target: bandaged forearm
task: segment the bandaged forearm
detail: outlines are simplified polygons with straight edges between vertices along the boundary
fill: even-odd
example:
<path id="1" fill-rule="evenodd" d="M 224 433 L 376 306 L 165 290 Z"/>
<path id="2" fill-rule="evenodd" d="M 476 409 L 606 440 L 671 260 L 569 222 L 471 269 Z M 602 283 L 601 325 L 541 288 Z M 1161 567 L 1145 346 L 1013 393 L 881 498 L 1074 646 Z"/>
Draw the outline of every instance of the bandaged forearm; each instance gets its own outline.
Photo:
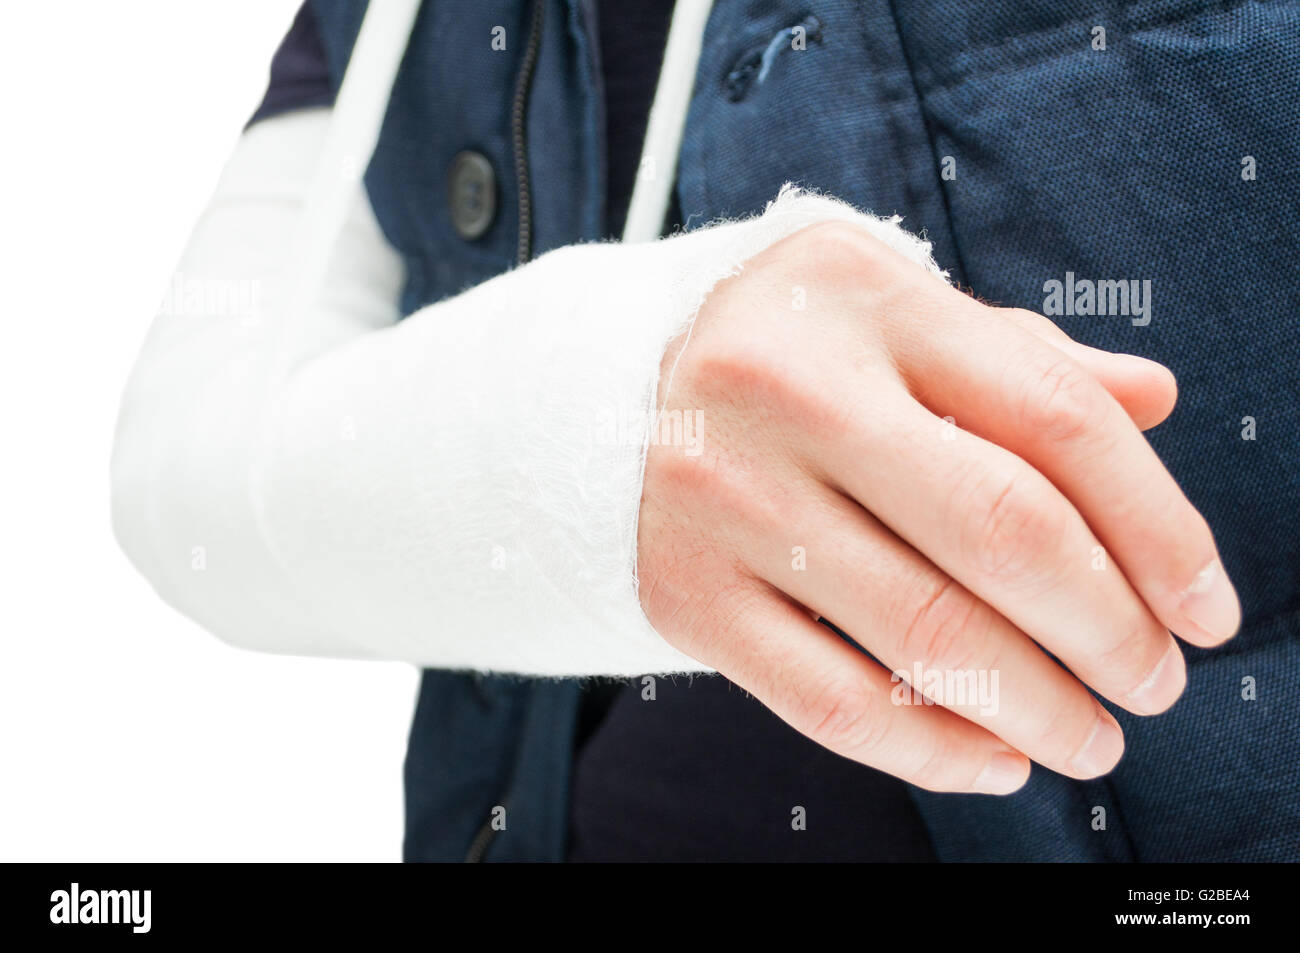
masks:
<path id="1" fill-rule="evenodd" d="M 762 216 L 644 245 L 593 244 L 567 247 L 397 321 L 402 267 L 360 194 L 317 306 L 291 346 L 291 372 L 277 372 L 284 345 L 285 255 L 328 116 L 319 111 L 259 123 L 245 135 L 187 249 L 131 379 L 122 409 L 113 462 L 115 530 L 129 557 L 168 602 L 222 639 L 251 648 L 288 653 L 398 659 L 432 667 L 553 675 L 706 671 L 659 637 L 641 611 L 636 584 L 637 522 L 646 450 L 657 429 L 660 366 L 668 344 L 684 334 L 710 289 L 764 247 L 805 225 L 833 217 L 856 221 L 919 261 L 926 247 L 904 231 L 827 199 L 787 193 Z M 684 442 L 707 439 L 707 420 L 669 428 Z"/>

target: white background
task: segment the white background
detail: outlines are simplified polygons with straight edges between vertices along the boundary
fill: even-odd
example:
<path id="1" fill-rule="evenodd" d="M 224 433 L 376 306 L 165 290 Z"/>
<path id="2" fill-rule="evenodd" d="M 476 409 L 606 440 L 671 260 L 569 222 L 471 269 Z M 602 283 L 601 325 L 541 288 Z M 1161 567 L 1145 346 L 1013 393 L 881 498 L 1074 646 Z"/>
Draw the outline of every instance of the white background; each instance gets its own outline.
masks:
<path id="1" fill-rule="evenodd" d="M 407 665 L 278 658 L 229 649 L 163 604 L 117 549 L 109 527 L 108 462 L 119 395 L 182 247 L 265 83 L 270 57 L 292 18 L 299 0 L 132 0 L 128 3 L 45 1 L 5 5 L 0 41 L 0 430 L 0 860 L 398 859 L 401 839 L 401 765 L 417 676 Z"/>

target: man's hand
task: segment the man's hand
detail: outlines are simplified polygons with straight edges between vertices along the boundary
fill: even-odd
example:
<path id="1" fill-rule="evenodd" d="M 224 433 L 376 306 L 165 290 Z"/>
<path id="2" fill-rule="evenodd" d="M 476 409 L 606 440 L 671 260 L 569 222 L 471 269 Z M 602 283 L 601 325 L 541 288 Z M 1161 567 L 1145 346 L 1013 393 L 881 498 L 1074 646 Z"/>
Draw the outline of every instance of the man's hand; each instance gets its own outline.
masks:
<path id="1" fill-rule="evenodd" d="M 665 356 L 662 381 L 668 407 L 703 419 L 701 454 L 660 442 L 649 453 L 640 513 L 638 556 L 641 602 L 663 638 L 750 691 L 798 730 L 830 749 L 931 790 L 1008 793 L 1025 783 L 1031 759 L 1074 778 L 1109 772 L 1123 752 L 1122 731 L 1084 686 L 1136 714 L 1156 714 L 1174 704 L 1187 680 L 1183 658 L 1169 631 L 1200 647 L 1231 638 L 1241 620 L 1236 595 L 1219 562 L 1211 532 L 1139 432 L 1165 419 L 1176 400 L 1173 375 L 1153 361 L 1084 348 L 1036 313 L 986 307 L 940 282 L 856 227 L 831 222 L 802 230 L 768 249 L 709 295 L 686 346 Z M 895 704 L 890 671 L 912 673 L 917 663 L 928 672 L 997 673 L 997 704 L 947 696 L 922 682 L 935 704 Z M 880 663 L 843 641 L 816 618 L 831 621 Z"/>

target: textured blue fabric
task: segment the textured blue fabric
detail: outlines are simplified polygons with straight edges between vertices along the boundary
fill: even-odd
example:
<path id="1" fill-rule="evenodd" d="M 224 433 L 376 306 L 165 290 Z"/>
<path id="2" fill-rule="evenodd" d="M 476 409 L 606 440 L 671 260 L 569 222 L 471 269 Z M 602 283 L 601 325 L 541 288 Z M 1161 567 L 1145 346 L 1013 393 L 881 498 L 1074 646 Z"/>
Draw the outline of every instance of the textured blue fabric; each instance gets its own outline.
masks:
<path id="1" fill-rule="evenodd" d="M 959 178 L 945 188 L 956 257 L 949 262 L 979 295 L 1008 304 L 1041 309 L 1043 280 L 1071 271 L 1081 276 L 1151 280 L 1152 323 L 1138 327 L 1121 317 L 1060 317 L 1057 322 L 1075 338 L 1100 347 L 1143 354 L 1171 366 L 1180 381 L 1180 406 L 1150 441 L 1213 528 L 1242 600 L 1246 623 L 1236 642 L 1217 652 L 1191 651 L 1188 692 L 1171 713 L 1156 719 L 1122 718 L 1129 750 L 1119 768 L 1100 785 L 1064 785 L 1082 802 L 1071 808 L 1059 781 L 1040 769 L 1025 791 L 1007 800 L 923 797 L 941 852 L 961 857 L 1055 857 L 1065 842 L 1075 856 L 1157 860 L 1300 859 L 1300 733 L 1297 729 L 1297 632 L 1300 627 L 1300 482 L 1296 476 L 1300 431 L 1300 356 L 1295 339 L 1300 300 L 1300 9 L 1293 3 L 1159 3 L 1126 4 L 1100 20 L 1109 30 L 1106 52 L 1083 42 L 1095 22 L 1073 4 L 899 4 L 899 22 L 936 153 L 959 156 Z M 1092 831 L 1090 807 L 1108 799 L 1114 806 L 1106 833 Z M 1022 805 L 1059 805 L 1041 824 L 1022 823 Z M 1259 683 L 1259 701 L 1243 701 L 1241 680 L 1250 675 Z M 1258 179 L 1243 181 L 1241 161 L 1248 154 L 1258 162 Z M 1246 415 L 1257 420 L 1257 440 L 1241 439 Z"/>
<path id="2" fill-rule="evenodd" d="M 683 148 L 677 193 L 686 225 L 759 210 L 787 179 L 826 191 L 881 214 L 897 212 L 934 242 L 939 262 L 989 302 L 1043 310 L 1045 282 L 1081 279 L 1151 281 L 1150 324 L 1136 325 L 1126 316 L 1060 316 L 1059 325 L 1084 343 L 1146 355 L 1172 367 L 1181 382 L 1180 406 L 1150 437 L 1158 453 L 1209 520 L 1242 599 L 1246 625 L 1236 641 L 1217 651 L 1190 650 L 1188 693 L 1169 714 L 1148 720 L 1120 714 L 1130 747 L 1118 770 L 1104 780 L 1079 784 L 1038 768 L 1024 791 L 1006 798 L 915 794 L 941 857 L 948 859 L 1173 860 L 1300 860 L 1300 478 L 1300 351 L 1295 338 L 1300 250 L 1300 3 L 1161 0 L 1081 6 L 1062 0 L 717 0 L 707 32 Z M 508 114 L 528 19 L 528 3 L 505 0 L 466 3 L 426 2 L 366 180 L 380 224 L 409 264 L 406 312 L 497 274 L 512 264 L 518 225 Z M 569 752 L 578 689 L 574 683 L 486 679 L 444 673 L 426 675 L 408 766 L 409 859 L 463 857 L 489 808 L 507 796 L 529 833 L 492 840 L 484 857 L 561 858 Z M 604 215 L 603 118 L 583 0 L 543 0 L 545 33 L 527 116 L 538 250 L 599 236 Z M 468 244 L 456 236 L 445 204 L 445 174 L 453 154 L 468 147 L 487 154 L 498 171 L 500 215 L 485 237 Z M 362 4 L 312 0 L 336 84 L 360 21 Z M 509 50 L 492 51 L 489 31 L 506 26 Z M 1245 678 L 1254 679 L 1257 699 L 1242 699 Z M 1246 416 L 1255 420 L 1256 439 L 1242 439 Z M 1253 181 L 1241 176 L 1248 155 L 1257 165 Z M 1105 28 L 1105 50 L 1093 48 L 1098 26 Z M 1098 807 L 1105 809 L 1106 829 L 1093 829 Z"/>

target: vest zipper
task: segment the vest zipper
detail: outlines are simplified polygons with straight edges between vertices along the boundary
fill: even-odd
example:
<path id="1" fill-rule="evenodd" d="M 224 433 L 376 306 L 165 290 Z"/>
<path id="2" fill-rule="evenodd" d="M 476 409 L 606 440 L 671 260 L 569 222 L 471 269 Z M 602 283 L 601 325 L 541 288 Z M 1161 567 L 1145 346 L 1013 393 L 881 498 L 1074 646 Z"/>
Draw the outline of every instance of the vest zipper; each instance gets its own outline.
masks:
<path id="1" fill-rule="evenodd" d="M 531 11 L 529 30 L 524 56 L 514 91 L 511 115 L 511 127 L 518 199 L 518 225 L 517 264 L 522 265 L 530 259 L 532 247 L 532 206 L 526 145 L 526 111 L 540 46 L 545 5 L 545 0 L 531 0 Z"/>

